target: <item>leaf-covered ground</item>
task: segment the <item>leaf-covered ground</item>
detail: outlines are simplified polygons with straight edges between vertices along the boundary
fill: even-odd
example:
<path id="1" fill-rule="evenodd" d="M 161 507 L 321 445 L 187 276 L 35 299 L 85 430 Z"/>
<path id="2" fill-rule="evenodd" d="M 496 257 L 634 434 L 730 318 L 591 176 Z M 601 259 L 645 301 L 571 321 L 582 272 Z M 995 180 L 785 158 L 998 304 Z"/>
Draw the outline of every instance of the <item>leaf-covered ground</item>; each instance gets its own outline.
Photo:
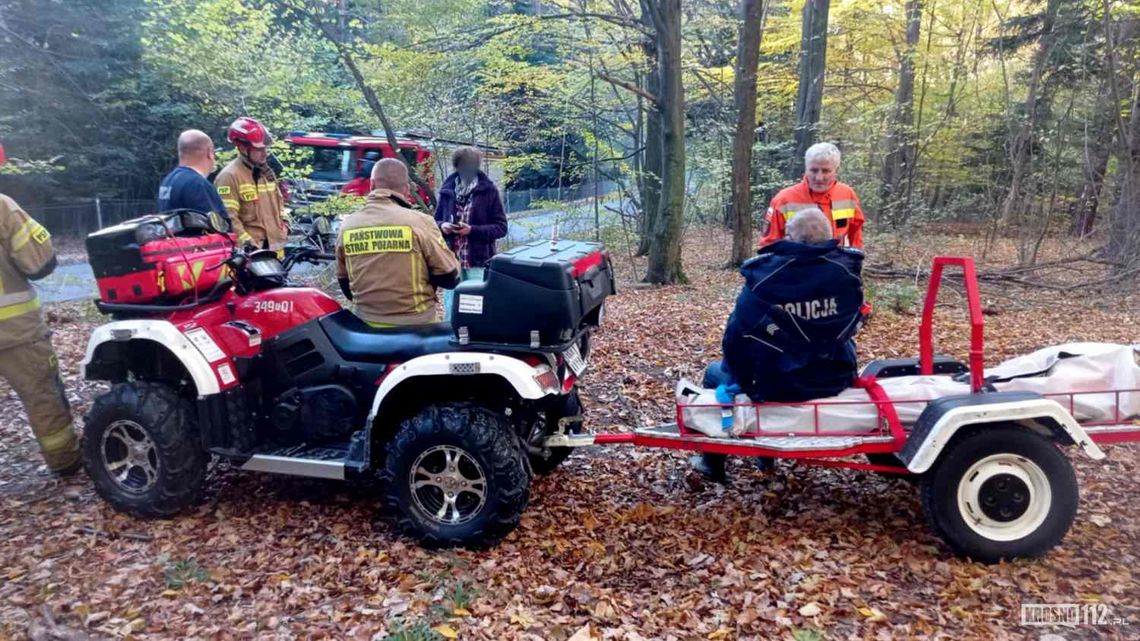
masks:
<path id="1" fill-rule="evenodd" d="M 728 487 L 695 478 L 682 454 L 624 447 L 578 452 L 556 473 L 533 483 L 530 506 L 520 528 L 494 550 L 427 552 L 395 534 L 369 491 L 340 484 L 238 472 L 224 465 L 214 466 L 201 507 L 171 521 L 140 521 L 115 513 L 96 497 L 84 475 L 62 483 L 37 474 L 38 454 L 15 396 L 0 382 L 0 638 L 71 639 L 91 638 L 570 639 L 749 639 L 1042 638 L 1140 638 L 1140 447 L 1115 446 L 1104 463 L 1074 458 L 1083 495 L 1076 523 L 1063 544 L 1044 559 L 986 567 L 955 558 L 926 527 L 912 486 L 864 473 L 781 464 L 768 474 L 737 461 Z M 717 354 L 719 338 L 739 282 L 736 273 L 720 269 L 729 245 L 721 232 L 696 229 L 687 234 L 685 257 L 690 285 L 663 288 L 633 287 L 631 259 L 617 251 L 626 286 L 611 303 L 583 389 L 589 422 L 597 430 L 618 431 L 666 420 L 672 414 L 671 389 L 679 375 L 695 376 Z M 1065 294 L 988 286 L 984 287 L 989 362 L 1066 340 L 1136 341 L 1140 307 L 1134 294 Z M 918 317 L 905 312 L 917 292 L 911 281 L 874 282 L 877 316 L 859 339 L 862 358 L 911 355 L 916 351 Z M 90 329 L 102 319 L 73 304 L 48 310 L 74 410 L 81 417 L 101 387 L 78 380 L 78 368 Z M 1022 603 L 1100 603 L 1131 624 L 1054 630 L 1019 626 Z M 980 239 L 943 234 L 920 245 L 885 237 L 871 239 L 870 261 L 913 269 L 935 252 L 981 254 Z M 946 290 L 937 333 L 940 350 L 963 356 L 967 335 L 960 294 Z M 1012 250 L 1000 244 L 987 255 L 987 268 L 1008 263 Z"/>

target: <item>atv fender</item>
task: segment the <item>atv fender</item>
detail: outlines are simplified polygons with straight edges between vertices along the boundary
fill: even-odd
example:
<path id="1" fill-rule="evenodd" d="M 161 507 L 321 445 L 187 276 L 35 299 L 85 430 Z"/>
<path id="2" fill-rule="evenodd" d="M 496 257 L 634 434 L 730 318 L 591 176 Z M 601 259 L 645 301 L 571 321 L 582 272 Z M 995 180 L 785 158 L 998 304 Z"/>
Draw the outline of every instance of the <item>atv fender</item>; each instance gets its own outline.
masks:
<path id="1" fill-rule="evenodd" d="M 402 383 L 414 378 L 426 376 L 497 376 L 505 380 L 523 400 L 536 400 L 561 391 L 558 387 L 544 386 L 537 378 L 550 371 L 549 365 L 532 366 L 523 361 L 513 357 L 481 352 L 445 352 L 418 357 L 397 366 L 384 377 L 376 392 L 368 419 L 369 426 L 374 422 L 385 399 Z M 557 385 L 557 377 L 549 378 Z"/>
<path id="2" fill-rule="evenodd" d="M 94 360 L 99 347 L 107 343 L 137 341 L 152 341 L 162 346 L 182 364 L 193 381 L 199 397 L 218 393 L 220 389 L 217 377 L 209 362 L 199 349 L 170 322 L 159 320 L 127 320 L 108 323 L 96 328 L 89 341 L 85 357 L 81 365 L 81 377 L 88 379 L 88 369 Z"/>
<path id="3" fill-rule="evenodd" d="M 926 472 L 932 467 L 942 451 L 959 431 L 967 427 L 988 424 L 1019 425 L 1064 443 L 1077 444 L 1091 459 L 1100 460 L 1106 455 L 1067 410 L 1054 400 L 1031 392 L 993 392 L 944 397 L 929 403 L 915 423 L 899 456 L 909 471 L 917 474 Z"/>

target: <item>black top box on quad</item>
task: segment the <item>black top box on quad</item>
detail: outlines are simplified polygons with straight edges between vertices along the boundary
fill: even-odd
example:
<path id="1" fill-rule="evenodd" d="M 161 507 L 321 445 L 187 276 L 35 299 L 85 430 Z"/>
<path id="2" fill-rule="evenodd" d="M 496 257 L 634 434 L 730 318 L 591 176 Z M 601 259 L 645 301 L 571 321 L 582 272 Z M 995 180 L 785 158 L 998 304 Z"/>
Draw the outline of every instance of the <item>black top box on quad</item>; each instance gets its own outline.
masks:
<path id="1" fill-rule="evenodd" d="M 603 258 L 600 243 L 562 241 L 529 244 L 495 255 L 489 262 L 483 282 L 464 282 L 457 287 L 453 298 L 452 323 L 460 343 L 466 345 L 524 345 L 537 350 L 559 352 L 566 350 L 575 340 L 582 325 L 597 325 L 602 314 L 604 299 L 615 292 L 614 277 L 610 263 Z"/>

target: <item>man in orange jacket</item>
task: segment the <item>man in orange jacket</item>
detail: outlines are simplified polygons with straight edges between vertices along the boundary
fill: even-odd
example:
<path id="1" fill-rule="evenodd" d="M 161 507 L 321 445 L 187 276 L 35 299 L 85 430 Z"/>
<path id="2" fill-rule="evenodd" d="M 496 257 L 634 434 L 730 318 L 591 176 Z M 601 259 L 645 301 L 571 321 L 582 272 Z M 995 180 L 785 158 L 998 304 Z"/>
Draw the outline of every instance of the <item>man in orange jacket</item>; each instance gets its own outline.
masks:
<path id="1" fill-rule="evenodd" d="M 766 214 L 759 246 L 763 247 L 784 238 L 787 222 L 800 210 L 819 207 L 832 221 L 834 239 L 839 239 L 841 247 L 863 248 L 863 236 L 864 215 L 857 196 L 851 187 L 836 180 L 842 156 L 839 149 L 831 143 L 819 143 L 810 147 L 805 154 L 805 177 L 800 183 L 782 190 L 772 200 Z"/>

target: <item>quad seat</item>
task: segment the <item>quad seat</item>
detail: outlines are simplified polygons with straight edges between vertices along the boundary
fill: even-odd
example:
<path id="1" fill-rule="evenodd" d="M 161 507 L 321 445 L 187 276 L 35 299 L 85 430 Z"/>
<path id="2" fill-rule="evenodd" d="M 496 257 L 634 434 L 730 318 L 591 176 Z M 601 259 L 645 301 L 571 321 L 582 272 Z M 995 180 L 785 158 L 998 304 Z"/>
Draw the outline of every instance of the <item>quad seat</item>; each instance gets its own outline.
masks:
<path id="1" fill-rule="evenodd" d="M 457 350 L 456 346 L 451 345 L 452 331 L 451 325 L 447 323 L 386 328 L 373 328 L 348 310 L 343 310 L 319 319 L 320 324 L 337 352 L 348 361 L 375 363 L 395 363 L 402 362 L 424 355 Z"/>

